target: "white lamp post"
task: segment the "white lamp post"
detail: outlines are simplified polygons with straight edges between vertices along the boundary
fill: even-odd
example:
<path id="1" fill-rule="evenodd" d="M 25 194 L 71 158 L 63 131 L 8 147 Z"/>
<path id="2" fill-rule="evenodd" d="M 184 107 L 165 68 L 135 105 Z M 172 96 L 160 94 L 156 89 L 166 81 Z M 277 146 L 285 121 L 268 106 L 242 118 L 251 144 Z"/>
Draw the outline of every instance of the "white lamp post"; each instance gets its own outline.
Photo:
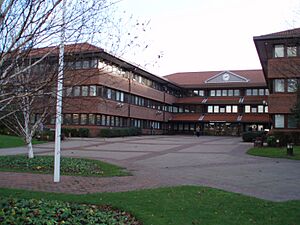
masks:
<path id="1" fill-rule="evenodd" d="M 62 3 L 62 19 L 61 36 L 61 40 L 59 48 L 59 65 L 57 83 L 57 91 L 56 112 L 56 116 L 55 137 L 55 144 L 54 163 L 54 182 L 59 182 L 60 180 L 60 164 L 61 142 L 61 132 L 62 110 L 62 101 L 63 87 L 64 65 L 64 50 L 65 28 L 65 0 L 63 0 Z"/>

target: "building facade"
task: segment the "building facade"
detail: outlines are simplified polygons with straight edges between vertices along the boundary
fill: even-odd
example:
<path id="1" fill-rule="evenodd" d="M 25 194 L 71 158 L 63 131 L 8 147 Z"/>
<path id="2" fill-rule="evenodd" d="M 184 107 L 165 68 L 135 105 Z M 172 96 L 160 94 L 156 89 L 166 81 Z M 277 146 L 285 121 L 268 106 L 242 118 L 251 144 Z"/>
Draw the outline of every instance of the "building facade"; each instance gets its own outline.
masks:
<path id="1" fill-rule="evenodd" d="M 134 127 L 141 128 L 144 134 L 174 134 L 181 133 L 192 134 L 199 125 L 202 134 L 217 135 L 240 135 L 243 131 L 254 130 L 262 130 L 270 128 L 271 124 L 268 101 L 269 92 L 262 70 L 217 71 L 186 73 L 177 73 L 162 77 L 156 76 L 131 63 L 127 62 L 108 53 L 102 49 L 87 43 L 72 45 L 67 45 L 65 55 L 65 69 L 63 111 L 63 128 L 89 128 L 91 136 L 97 136 L 102 128 L 127 127 Z M 46 122 L 48 127 L 53 127 L 55 120 L 54 116 Z M 38 56 L 41 50 L 37 50 L 33 55 Z M 52 55 L 57 58 L 57 53 Z M 36 114 L 35 119 L 40 115 Z M 47 48 L 42 50 L 47 51 Z"/>
<path id="2" fill-rule="evenodd" d="M 262 66 L 264 74 L 270 94 L 268 98 L 269 112 L 270 117 L 273 122 L 272 132 L 289 132 L 300 131 L 299 127 L 291 110 L 297 102 L 297 88 L 300 76 L 300 28 L 265 35 L 254 37 L 254 40 L 256 47 Z"/>

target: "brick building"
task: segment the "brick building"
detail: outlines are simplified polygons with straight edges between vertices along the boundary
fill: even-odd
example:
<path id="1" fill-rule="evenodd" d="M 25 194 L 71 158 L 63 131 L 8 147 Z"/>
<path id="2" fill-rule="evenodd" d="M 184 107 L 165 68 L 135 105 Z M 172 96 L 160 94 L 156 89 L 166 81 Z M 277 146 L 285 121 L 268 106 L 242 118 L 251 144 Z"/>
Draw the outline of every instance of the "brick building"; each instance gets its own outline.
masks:
<path id="1" fill-rule="evenodd" d="M 149 134 L 154 130 L 155 134 L 170 133 L 194 133 L 196 126 L 200 126 L 202 133 L 216 135 L 240 135 L 241 132 L 249 130 L 262 130 L 270 127 L 271 121 L 269 120 L 267 99 L 269 93 L 262 70 L 251 70 L 180 73 L 173 74 L 163 77 L 156 76 L 133 64 L 116 57 L 93 45 L 85 43 L 66 46 L 65 57 L 66 70 L 64 84 L 63 127 L 76 128 L 84 127 L 89 129 L 91 136 L 97 136 L 101 128 L 128 127 L 137 127 L 142 129 L 143 133 Z M 38 56 L 43 51 L 49 51 L 49 48 L 34 50 L 31 55 Z M 55 123 L 54 117 L 48 121 L 50 126 Z M 53 58 L 57 57 L 57 52 L 53 51 Z"/>
<path id="2" fill-rule="evenodd" d="M 294 29 L 265 35 L 254 37 L 254 40 L 259 57 L 262 65 L 263 71 L 270 93 L 268 100 L 269 110 L 269 114 L 273 122 L 273 126 L 272 131 L 277 131 L 290 132 L 295 131 L 300 132 L 299 128 L 291 111 L 297 100 L 297 86 L 300 75 L 300 28 Z"/>

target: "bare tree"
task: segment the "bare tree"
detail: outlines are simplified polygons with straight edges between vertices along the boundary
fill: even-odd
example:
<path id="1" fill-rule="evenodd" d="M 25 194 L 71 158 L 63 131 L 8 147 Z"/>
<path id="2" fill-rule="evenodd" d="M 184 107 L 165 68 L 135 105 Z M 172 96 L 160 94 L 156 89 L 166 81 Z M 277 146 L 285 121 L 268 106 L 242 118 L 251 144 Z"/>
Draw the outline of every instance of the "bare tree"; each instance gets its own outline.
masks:
<path id="1" fill-rule="evenodd" d="M 28 147 L 28 157 L 33 158 L 33 151 L 31 142 L 33 136 L 39 127 L 45 120 L 53 110 L 53 105 L 55 98 L 52 91 L 57 79 L 58 69 L 58 49 L 59 37 L 62 26 L 61 15 L 61 6 L 62 0 L 53 0 L 55 1 L 43 0 L 38 1 L 32 0 L 0 0 L 0 7 L 0 120 L 17 135 L 23 136 Z M 120 15 L 119 20 L 115 16 L 116 9 L 115 6 L 116 2 L 108 0 L 75 0 L 71 1 L 67 1 L 65 11 L 65 43 L 69 43 L 73 44 L 85 42 L 92 42 L 104 47 L 109 52 L 115 55 L 121 55 L 125 49 L 142 46 L 138 43 L 138 36 L 136 32 L 142 29 L 144 32 L 147 23 L 136 23 L 134 27 L 138 29 L 124 33 L 124 23 L 129 24 L 130 19 L 124 22 L 124 15 Z M 38 112 L 40 117 L 34 120 L 30 119 Z M 80 83 L 89 78 L 85 77 L 75 82 Z"/>

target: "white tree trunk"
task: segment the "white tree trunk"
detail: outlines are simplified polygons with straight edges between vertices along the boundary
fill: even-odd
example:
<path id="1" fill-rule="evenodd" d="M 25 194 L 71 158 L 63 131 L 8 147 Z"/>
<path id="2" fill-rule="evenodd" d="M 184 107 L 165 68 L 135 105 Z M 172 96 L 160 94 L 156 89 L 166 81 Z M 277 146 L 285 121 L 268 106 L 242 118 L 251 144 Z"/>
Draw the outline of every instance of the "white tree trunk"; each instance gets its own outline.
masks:
<path id="1" fill-rule="evenodd" d="M 32 145 L 32 141 L 30 140 L 31 141 L 27 143 L 28 154 L 28 158 L 34 158 L 33 148 Z"/>

